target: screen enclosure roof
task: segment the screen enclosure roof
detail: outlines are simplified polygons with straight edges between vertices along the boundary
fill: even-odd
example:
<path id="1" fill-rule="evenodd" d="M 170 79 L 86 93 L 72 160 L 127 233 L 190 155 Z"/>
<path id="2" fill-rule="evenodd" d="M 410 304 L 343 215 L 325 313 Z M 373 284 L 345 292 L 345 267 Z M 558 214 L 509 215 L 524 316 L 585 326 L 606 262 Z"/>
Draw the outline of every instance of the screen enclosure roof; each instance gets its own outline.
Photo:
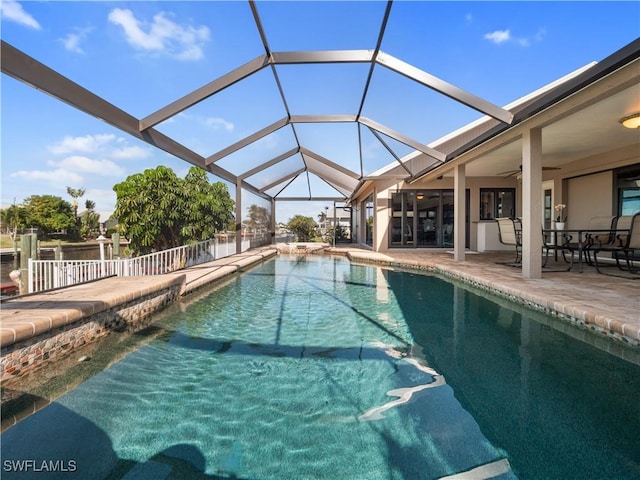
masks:
<path id="1" fill-rule="evenodd" d="M 304 8 L 304 2 L 250 2 L 234 4 L 242 28 L 239 32 L 251 46 L 240 50 L 231 69 L 203 78 L 200 85 L 174 98 L 155 98 L 153 91 L 145 92 L 157 102 L 158 108 L 132 114 L 2 40 L 2 71 L 191 164 L 195 165 L 237 186 L 268 199 L 285 200 L 323 200 L 346 201 L 366 181 L 390 176 L 411 181 L 447 162 L 475 141 L 508 128 L 526 115 L 515 116 L 545 96 L 549 103 L 549 91 L 542 89 L 539 94 L 503 108 L 452 82 L 427 71 L 428 61 L 419 60 L 417 66 L 404 59 L 397 34 L 407 27 L 402 21 L 414 2 L 369 2 L 366 15 L 345 18 L 340 11 L 346 3 L 357 9 L 359 2 L 326 2 L 314 5 L 325 13 L 318 21 L 338 21 L 339 25 L 316 27 L 326 37 L 321 41 L 292 20 L 291 29 L 299 34 L 289 36 L 272 26 L 279 9 Z M 177 129 L 175 125 L 205 112 L 221 119 L 232 118 L 239 108 L 249 120 L 236 131 L 232 142 L 228 135 L 210 135 L 194 140 Z M 473 123 L 474 128 L 464 131 L 453 143 L 433 142 L 449 132 L 431 131 L 402 108 L 412 103 L 429 106 L 423 115 L 433 118 L 446 112 L 460 115 L 460 127 Z M 337 28 L 351 29 L 357 33 L 344 42 Z M 327 49 L 301 48 L 317 44 Z M 115 81 L 124 72 L 112 72 Z M 496 73 L 488 71 L 486 75 L 500 79 Z M 217 2 L 211 2 L 210 9 L 214 13 Z M 402 15 L 394 18 L 396 8 Z"/>

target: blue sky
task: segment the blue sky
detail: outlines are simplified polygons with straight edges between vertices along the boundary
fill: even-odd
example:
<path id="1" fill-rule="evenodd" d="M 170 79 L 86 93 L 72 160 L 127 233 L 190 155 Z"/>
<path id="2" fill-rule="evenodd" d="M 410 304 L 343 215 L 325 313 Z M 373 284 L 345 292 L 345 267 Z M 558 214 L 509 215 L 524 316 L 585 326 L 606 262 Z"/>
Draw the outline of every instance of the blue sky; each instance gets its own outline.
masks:
<path id="1" fill-rule="evenodd" d="M 248 4 L 243 1 L 226 2 L 210 1 L 48 2 L 1 0 L 1 38 L 139 119 L 264 53 Z M 501 107 L 590 62 L 602 59 L 640 36 L 640 2 L 434 2 L 394 2 L 381 50 Z M 70 200 L 65 187 L 86 188 L 85 199 L 93 200 L 104 221 L 113 210 L 116 199 L 112 187 L 132 174 L 164 164 L 183 177 L 190 165 L 119 131 L 3 74 L 1 78 L 1 203 L 4 208 L 31 195 L 52 194 Z M 256 3 L 272 51 L 374 49 L 386 3 L 382 2 L 261 2 Z M 156 127 L 205 157 L 286 116 L 270 70 L 265 69 Z M 362 114 L 417 141 L 427 144 L 479 117 L 478 113 L 385 69 L 376 67 Z M 292 114 L 356 114 L 368 71 L 368 64 L 278 66 L 278 73 Z M 358 172 L 356 126 L 351 124 L 299 125 L 296 131 L 307 148 Z M 291 129 L 285 129 L 218 163 L 237 175 L 293 147 Z M 363 137 L 366 174 L 395 161 L 368 131 Z M 278 203 L 277 220 L 285 222 L 296 213 L 317 217 L 325 203 Z M 306 195 L 307 178 L 302 176 L 287 189 L 287 196 Z M 314 195 L 336 195 L 326 183 L 311 177 Z M 296 160 L 284 161 L 272 175 L 290 172 Z M 391 142 L 401 156 L 409 151 Z"/>

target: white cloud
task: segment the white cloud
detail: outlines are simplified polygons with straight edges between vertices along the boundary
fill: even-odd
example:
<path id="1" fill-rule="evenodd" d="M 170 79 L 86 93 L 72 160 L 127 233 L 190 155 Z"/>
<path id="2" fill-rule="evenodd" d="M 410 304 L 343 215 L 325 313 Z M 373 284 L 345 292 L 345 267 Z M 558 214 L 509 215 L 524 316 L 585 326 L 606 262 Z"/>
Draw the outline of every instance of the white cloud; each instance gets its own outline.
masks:
<path id="1" fill-rule="evenodd" d="M 465 22 L 468 23 L 472 23 L 473 21 L 473 17 L 471 13 L 467 13 L 466 15 L 465 13 Z"/>
<path id="2" fill-rule="evenodd" d="M 121 137 L 117 137 L 113 134 L 103 134 L 89 135 L 74 137 L 70 136 L 66 136 L 60 141 L 52 145 L 48 146 L 49 151 L 56 155 L 91 154 L 97 154 L 102 157 L 114 160 L 124 160 L 148 158 L 151 154 L 149 150 L 143 147 L 134 145 L 128 145 L 125 139 Z"/>
<path id="3" fill-rule="evenodd" d="M 540 28 L 532 37 L 513 37 L 509 29 L 505 30 L 498 30 L 484 35 L 484 38 L 493 42 L 493 43 L 500 44 L 506 42 L 512 42 L 524 47 L 528 47 L 535 43 L 542 41 L 546 35 L 546 31 L 544 28 Z"/>
<path id="4" fill-rule="evenodd" d="M 84 199 L 88 199 L 95 202 L 95 211 L 100 214 L 100 221 L 107 221 L 113 212 L 117 199 L 116 193 L 111 189 L 88 188 L 83 198 Z"/>
<path id="5" fill-rule="evenodd" d="M 108 20 L 114 24 L 121 26 L 123 30 L 128 43 L 137 49 L 153 53 L 166 54 L 180 60 L 198 60 L 204 56 L 202 48 L 204 44 L 209 38 L 209 29 L 205 26 L 180 25 L 172 21 L 164 11 L 155 15 L 151 23 L 138 20 L 130 9 L 115 8 L 109 13 Z"/>
<path id="6" fill-rule="evenodd" d="M 80 43 L 86 39 L 88 35 L 94 28 L 89 27 L 84 28 L 76 28 L 74 32 L 68 33 L 65 37 L 60 39 L 62 42 L 66 50 L 82 54 L 85 54 L 84 50 L 80 47 Z"/>
<path id="7" fill-rule="evenodd" d="M 218 117 L 210 117 L 205 119 L 205 124 L 210 127 L 216 130 L 222 128 L 228 131 L 233 131 L 235 127 L 233 123 L 225 120 L 225 119 Z"/>
<path id="8" fill-rule="evenodd" d="M 83 153 L 92 153 L 96 152 L 106 144 L 112 141 L 116 138 L 114 134 L 99 134 L 97 135 L 88 135 L 77 137 L 65 136 L 64 139 L 57 143 L 48 147 L 49 151 L 55 154 L 61 154 L 61 155 L 80 152 Z"/>
<path id="9" fill-rule="evenodd" d="M 543 40 L 547 33 L 545 28 L 543 27 L 539 29 L 533 37 L 533 41 L 535 42 L 539 42 Z"/>
<path id="10" fill-rule="evenodd" d="M 497 30 L 493 32 L 488 33 L 484 35 L 484 38 L 494 43 L 499 44 L 503 43 L 511 39 L 510 31 L 508 30 Z"/>
<path id="11" fill-rule="evenodd" d="M 87 172 L 101 176 L 116 176 L 125 174 L 125 170 L 112 161 L 108 160 L 99 160 L 77 155 L 67 157 L 59 161 L 49 161 L 48 164 L 73 171 Z"/>
<path id="12" fill-rule="evenodd" d="M 0 13 L 3 19 L 10 20 L 20 24 L 37 30 L 41 29 L 40 24 L 29 14 L 25 12 L 21 4 L 14 0 L 2 0 L 0 3 Z"/>
<path id="13" fill-rule="evenodd" d="M 49 171 L 35 170 L 30 171 L 22 170 L 13 173 L 9 176 L 21 178 L 26 180 L 43 181 L 53 186 L 80 184 L 84 183 L 84 178 L 76 173 L 63 169 L 57 169 Z"/>
<path id="14" fill-rule="evenodd" d="M 148 158 L 151 154 L 149 150 L 142 147 L 136 146 L 129 146 L 113 150 L 109 156 L 115 160 L 124 160 L 139 159 Z"/>

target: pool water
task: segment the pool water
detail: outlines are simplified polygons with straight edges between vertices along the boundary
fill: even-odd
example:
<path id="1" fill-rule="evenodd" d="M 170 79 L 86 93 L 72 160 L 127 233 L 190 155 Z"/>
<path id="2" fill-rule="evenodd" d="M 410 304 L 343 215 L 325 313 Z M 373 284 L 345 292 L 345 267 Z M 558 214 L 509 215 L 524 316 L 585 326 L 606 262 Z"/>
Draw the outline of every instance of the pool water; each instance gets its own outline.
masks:
<path id="1" fill-rule="evenodd" d="M 199 300 L 174 306 L 155 321 L 148 342 L 2 434 L 3 478 L 109 478 L 368 479 L 494 478 L 499 479 L 640 479 L 640 367 L 595 348 L 551 327 L 551 319 L 479 294 L 433 276 L 350 264 L 345 259 L 323 256 L 280 256 L 244 273 Z M 17 460 L 34 460 L 19 474 Z"/>

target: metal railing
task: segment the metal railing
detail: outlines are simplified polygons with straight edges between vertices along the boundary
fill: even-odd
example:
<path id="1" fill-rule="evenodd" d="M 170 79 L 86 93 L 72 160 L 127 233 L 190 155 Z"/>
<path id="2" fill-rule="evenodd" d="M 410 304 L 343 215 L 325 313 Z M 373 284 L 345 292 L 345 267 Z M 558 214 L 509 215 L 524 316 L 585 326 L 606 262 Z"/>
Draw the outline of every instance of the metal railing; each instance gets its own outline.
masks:
<path id="1" fill-rule="evenodd" d="M 235 235 L 228 235 L 220 239 L 216 238 L 167 250 L 131 258 L 122 258 L 99 260 L 40 260 L 28 259 L 28 287 L 29 293 L 33 293 L 51 289 L 70 286 L 111 276 L 124 276 L 157 275 L 169 273 L 184 268 L 236 254 Z M 241 252 L 254 247 L 249 239 L 242 239 Z"/>

